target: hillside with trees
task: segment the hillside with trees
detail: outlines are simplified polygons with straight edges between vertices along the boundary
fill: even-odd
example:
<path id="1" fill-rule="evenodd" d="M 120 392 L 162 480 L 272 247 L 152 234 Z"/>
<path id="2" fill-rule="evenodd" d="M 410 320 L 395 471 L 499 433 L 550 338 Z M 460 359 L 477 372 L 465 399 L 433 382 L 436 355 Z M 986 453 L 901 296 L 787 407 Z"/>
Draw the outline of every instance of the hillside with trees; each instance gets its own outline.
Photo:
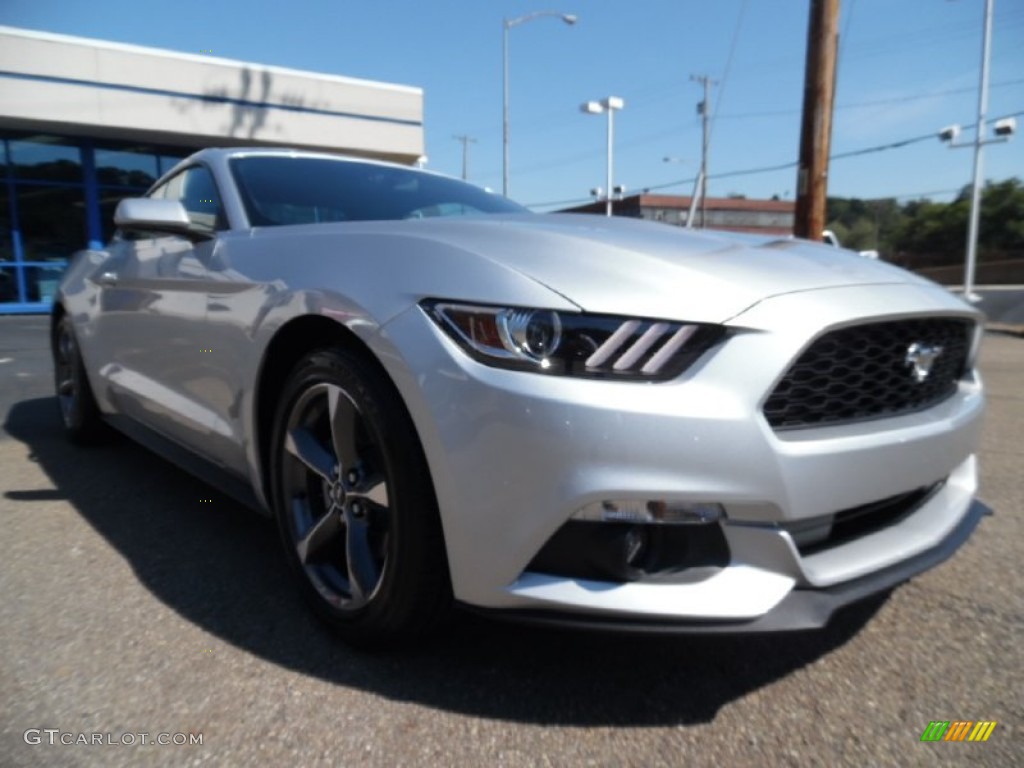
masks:
<path id="1" fill-rule="evenodd" d="M 858 250 L 877 250 L 885 260 L 913 269 L 945 283 L 959 283 L 962 278 L 970 205 L 970 186 L 965 186 L 954 200 L 948 203 L 919 200 L 900 202 L 894 199 L 863 200 L 854 198 L 829 198 L 827 212 L 828 226 L 846 247 Z M 1024 186 L 1017 177 L 998 182 L 988 182 L 983 189 L 978 244 L 978 283 L 1024 283 Z"/>

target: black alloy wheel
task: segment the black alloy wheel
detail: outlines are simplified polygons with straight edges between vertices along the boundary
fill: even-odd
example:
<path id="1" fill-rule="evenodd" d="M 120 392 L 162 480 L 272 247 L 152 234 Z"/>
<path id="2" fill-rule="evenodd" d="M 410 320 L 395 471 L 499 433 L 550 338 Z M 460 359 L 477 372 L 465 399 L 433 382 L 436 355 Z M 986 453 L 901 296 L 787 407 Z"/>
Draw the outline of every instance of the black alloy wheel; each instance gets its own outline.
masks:
<path id="1" fill-rule="evenodd" d="M 346 640 L 357 645 L 374 647 L 391 644 L 422 634 L 439 623 L 452 599 L 439 517 L 427 466 L 412 423 L 394 387 L 374 364 L 343 348 L 316 351 L 301 361 L 286 384 L 277 415 L 274 438 L 272 489 L 275 509 L 287 559 L 317 614 Z"/>
<path id="2" fill-rule="evenodd" d="M 67 315 L 62 315 L 55 328 L 52 346 L 57 403 L 66 434 L 71 441 L 80 444 L 89 444 L 99 440 L 108 434 L 88 380 L 71 320 Z"/>

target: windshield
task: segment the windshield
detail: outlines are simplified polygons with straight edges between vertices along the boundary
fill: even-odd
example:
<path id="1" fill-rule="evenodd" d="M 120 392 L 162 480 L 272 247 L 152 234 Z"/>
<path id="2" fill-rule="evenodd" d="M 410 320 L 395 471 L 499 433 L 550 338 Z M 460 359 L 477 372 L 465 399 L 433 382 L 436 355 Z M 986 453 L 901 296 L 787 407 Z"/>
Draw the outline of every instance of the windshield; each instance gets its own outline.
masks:
<path id="1" fill-rule="evenodd" d="M 413 219 L 442 216 L 502 213 L 526 213 L 526 209 L 504 198 L 463 182 L 412 169 L 364 162 L 315 157 L 265 156 L 234 157 L 229 164 L 252 227 L 329 222 Z"/>

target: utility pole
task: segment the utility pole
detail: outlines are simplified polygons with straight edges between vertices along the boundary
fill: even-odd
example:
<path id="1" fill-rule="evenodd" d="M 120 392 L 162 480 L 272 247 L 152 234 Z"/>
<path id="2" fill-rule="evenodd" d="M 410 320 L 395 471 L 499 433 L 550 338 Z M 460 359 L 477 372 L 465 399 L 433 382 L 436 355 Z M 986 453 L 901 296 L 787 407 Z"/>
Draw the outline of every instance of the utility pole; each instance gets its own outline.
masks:
<path id="1" fill-rule="evenodd" d="M 467 135 L 454 135 L 453 138 L 462 143 L 462 174 L 461 178 L 464 180 L 468 180 L 468 145 L 471 143 L 477 143 L 476 139 Z"/>
<path id="2" fill-rule="evenodd" d="M 706 213 L 705 207 L 707 184 L 707 168 L 710 132 L 710 86 L 719 83 L 706 75 L 691 75 L 690 80 L 701 84 L 703 88 L 703 99 L 697 106 L 697 112 L 702 118 L 703 135 L 700 172 L 698 178 L 700 205 L 700 225 L 703 229 L 706 223 L 705 219 Z"/>
<path id="3" fill-rule="evenodd" d="M 974 146 L 974 166 L 964 282 L 964 299 L 975 303 L 981 299 L 974 292 L 974 284 L 981 201 L 981 190 L 983 183 L 983 147 L 985 143 L 985 123 L 987 104 L 993 6 L 993 0 L 986 0 L 984 14 L 984 28 L 982 49 L 981 78 L 979 89 L 978 114 Z"/>
<path id="4" fill-rule="evenodd" d="M 825 225 L 828 171 L 835 86 L 838 37 L 839 0 L 811 0 L 805 75 L 804 93 L 794 228 L 794 235 L 820 242 Z"/>

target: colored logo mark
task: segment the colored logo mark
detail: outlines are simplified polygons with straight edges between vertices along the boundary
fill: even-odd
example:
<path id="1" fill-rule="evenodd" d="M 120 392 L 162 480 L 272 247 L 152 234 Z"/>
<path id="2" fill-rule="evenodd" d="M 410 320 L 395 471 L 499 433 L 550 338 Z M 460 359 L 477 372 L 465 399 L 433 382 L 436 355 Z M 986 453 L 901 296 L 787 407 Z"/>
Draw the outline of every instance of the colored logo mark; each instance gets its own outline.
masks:
<path id="1" fill-rule="evenodd" d="M 996 721 L 931 721 L 922 734 L 920 741 L 928 742 L 947 741 L 975 741 L 980 742 L 987 741 L 991 735 L 997 723 Z"/>

